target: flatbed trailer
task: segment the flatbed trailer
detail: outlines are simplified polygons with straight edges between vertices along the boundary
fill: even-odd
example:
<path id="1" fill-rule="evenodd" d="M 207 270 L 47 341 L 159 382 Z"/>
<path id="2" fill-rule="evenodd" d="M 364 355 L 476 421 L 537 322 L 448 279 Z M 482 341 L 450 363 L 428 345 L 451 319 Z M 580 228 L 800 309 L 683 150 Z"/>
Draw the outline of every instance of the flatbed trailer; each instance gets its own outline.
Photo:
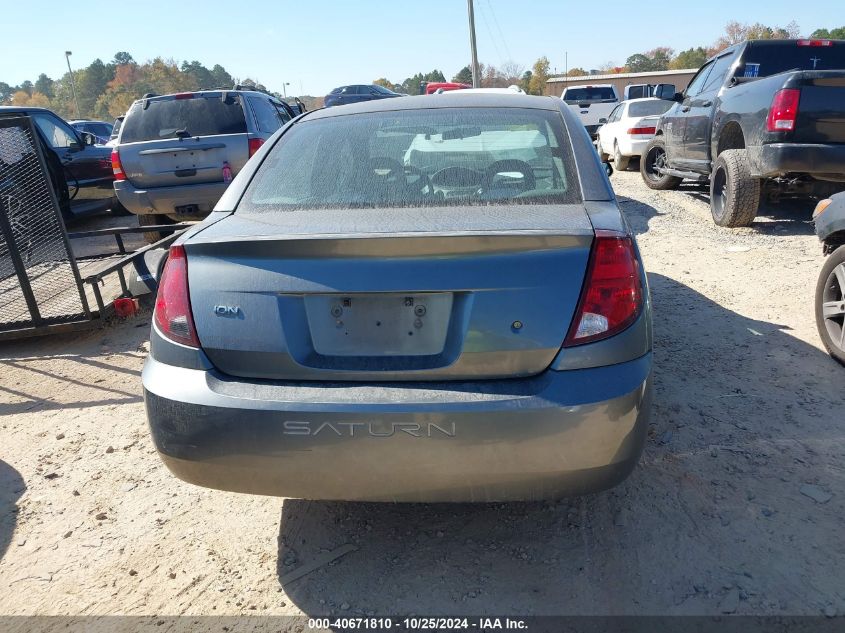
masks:
<path id="1" fill-rule="evenodd" d="M 67 233 L 52 180 L 38 136 L 29 116 L 0 118 L 0 341 L 91 328 L 102 324 L 114 311 L 115 299 L 130 299 L 142 292 L 156 292 L 157 270 L 150 270 L 150 261 L 161 260 L 166 254 L 166 249 L 189 224 L 115 228 Z M 73 246 L 85 238 L 114 237 L 115 249 L 76 257 Z M 123 236 L 154 230 L 171 232 L 166 238 L 136 250 L 126 249 Z"/>

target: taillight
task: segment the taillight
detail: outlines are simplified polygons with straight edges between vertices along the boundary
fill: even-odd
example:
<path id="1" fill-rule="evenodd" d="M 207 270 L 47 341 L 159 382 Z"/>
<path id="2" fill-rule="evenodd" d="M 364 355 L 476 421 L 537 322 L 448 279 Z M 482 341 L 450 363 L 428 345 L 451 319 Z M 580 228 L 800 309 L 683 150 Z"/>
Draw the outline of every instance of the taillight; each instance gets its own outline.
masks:
<path id="1" fill-rule="evenodd" d="M 160 280 L 155 304 L 154 321 L 160 332 L 170 340 L 194 348 L 200 347 L 192 317 L 189 294 L 187 257 L 183 246 L 172 246 Z"/>
<path id="2" fill-rule="evenodd" d="M 796 41 L 798 46 L 821 47 L 829 47 L 833 46 L 833 41 L 829 40 L 819 39 L 804 39 Z"/>
<path id="3" fill-rule="evenodd" d="M 769 132 L 775 132 L 794 131 L 798 112 L 800 96 L 800 89 L 782 89 L 775 93 L 767 116 L 766 127 Z"/>
<path id="4" fill-rule="evenodd" d="M 638 261 L 636 256 L 632 237 L 612 231 L 597 230 L 587 270 L 586 279 L 575 315 L 564 343 L 564 348 L 604 339 L 618 333 L 632 324 L 641 313 L 643 302 L 643 292 Z"/>
<path id="5" fill-rule="evenodd" d="M 111 153 L 111 165 L 114 176 L 114 181 L 122 181 L 126 180 L 126 176 L 123 170 L 118 151 L 115 148 Z"/>
<path id="6" fill-rule="evenodd" d="M 656 132 L 656 127 L 637 127 L 633 128 L 629 128 L 626 132 L 630 135 L 638 135 L 636 134 L 645 135 L 654 135 Z"/>
<path id="7" fill-rule="evenodd" d="M 264 144 L 264 139 L 258 138 L 250 138 L 248 141 L 249 153 L 249 157 L 252 157 L 260 148 Z"/>

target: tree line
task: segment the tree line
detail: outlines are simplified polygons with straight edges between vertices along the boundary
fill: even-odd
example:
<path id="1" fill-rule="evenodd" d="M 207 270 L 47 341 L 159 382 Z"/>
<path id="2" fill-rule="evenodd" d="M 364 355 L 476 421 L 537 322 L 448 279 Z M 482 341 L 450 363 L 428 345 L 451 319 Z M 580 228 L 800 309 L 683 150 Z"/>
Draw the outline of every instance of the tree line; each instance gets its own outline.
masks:
<path id="1" fill-rule="evenodd" d="M 108 120 L 124 114 L 135 100 L 148 93 L 165 94 L 215 88 L 232 88 L 236 83 L 266 89 L 261 83 L 249 78 L 239 79 L 234 77 L 221 65 L 217 64 L 209 69 L 198 61 L 184 61 L 180 64 L 173 60 L 159 57 L 143 63 L 137 63 L 129 52 L 117 52 L 109 63 L 96 58 L 89 66 L 73 71 L 73 83 L 69 72 L 54 80 L 42 72 L 34 82 L 27 80 L 16 86 L 0 81 L 0 105 L 34 106 L 49 108 L 66 119 L 87 118 Z M 72 94 L 75 85 L 77 100 Z"/>
<path id="2" fill-rule="evenodd" d="M 794 20 L 784 27 L 776 26 L 769 26 L 759 23 L 749 24 L 733 21 L 726 23 L 725 32 L 710 45 L 692 47 L 676 53 L 672 48 L 659 46 L 644 52 L 636 53 L 628 57 L 623 65 L 618 65 L 613 62 L 607 62 L 598 68 L 600 72 L 609 74 L 627 72 L 640 72 L 691 69 L 699 68 L 709 58 L 728 47 L 749 39 L 793 39 L 801 37 L 799 25 Z M 809 34 L 808 38 L 835 39 L 845 39 L 845 26 L 832 29 L 818 29 Z M 568 72 L 569 77 L 589 74 L 579 67 Z"/>
<path id="3" fill-rule="evenodd" d="M 601 74 L 612 74 L 699 68 L 712 56 L 730 46 L 748 39 L 789 39 L 800 38 L 800 28 L 794 21 L 783 27 L 770 27 L 760 23 L 748 24 L 732 21 L 726 24 L 724 33 L 711 45 L 692 47 L 676 53 L 672 48 L 659 46 L 647 51 L 630 55 L 622 66 L 610 61 L 593 70 Z M 498 66 L 481 64 L 480 87 L 506 87 L 516 84 L 529 94 L 541 95 L 545 93 L 547 80 L 552 76 L 562 76 L 551 72 L 549 59 L 543 55 L 528 69 L 516 62 L 510 61 Z M 420 83 L 446 81 L 446 77 L 442 71 L 436 69 L 427 73 L 418 73 L 400 82 L 393 82 L 383 77 L 373 82 L 401 93 L 416 94 L 420 93 Z M 808 37 L 813 38 L 845 39 L 845 26 L 829 30 L 824 28 L 813 31 Z M 472 84 L 471 66 L 466 65 L 450 78 L 454 82 Z M 590 75 L 591 71 L 576 67 L 566 71 L 565 76 L 574 77 Z"/>
<path id="4" fill-rule="evenodd" d="M 509 61 L 498 67 L 482 63 L 479 64 L 480 74 L 480 86 L 499 88 L 516 85 L 522 88 L 526 93 L 541 95 L 545 87 L 545 82 L 549 75 L 549 60 L 545 57 L 540 57 L 529 70 L 517 62 Z M 417 73 L 401 82 L 393 82 L 383 77 L 372 82 L 397 92 L 414 95 L 420 93 L 420 84 L 431 82 L 447 82 L 446 77 L 442 71 L 436 69 L 426 73 Z M 466 65 L 451 77 L 450 81 L 472 85 L 472 71 L 470 65 Z"/>
<path id="5" fill-rule="evenodd" d="M 0 105 L 37 106 L 50 108 L 65 118 L 84 118 L 109 119 L 125 114 L 132 102 L 147 93 L 163 94 L 213 88 L 230 88 L 236 83 L 265 89 L 262 84 L 249 78 L 238 80 L 218 63 L 209 69 L 197 60 L 178 62 L 160 57 L 142 63 L 136 62 L 128 51 L 117 52 L 108 64 L 97 58 L 89 66 L 73 71 L 73 83 L 69 72 L 54 80 L 42 72 L 34 82 L 27 79 L 14 87 L 0 80 Z M 645 72 L 700 67 L 708 58 L 729 46 L 747 39 L 775 39 L 800 37 L 800 28 L 794 21 L 783 27 L 741 23 L 732 21 L 726 24 L 724 33 L 711 45 L 691 47 L 676 53 L 672 48 L 661 46 L 630 55 L 621 66 L 609 61 L 595 69 L 602 73 Z M 497 66 L 481 63 L 481 87 L 506 87 L 516 84 L 529 94 L 544 94 L 547 81 L 552 74 L 549 59 L 543 55 L 529 69 L 512 60 Z M 383 77 L 373 80 L 377 84 L 405 94 L 419 94 L 421 82 L 446 82 L 446 75 L 439 69 L 428 72 L 419 72 L 398 83 Z M 845 39 L 845 25 L 837 28 L 815 30 L 807 37 L 816 38 Z M 451 77 L 451 81 L 472 84 L 472 73 L 467 64 Z M 310 110 L 322 106 L 322 97 L 300 96 Z M 567 70 L 566 75 L 572 77 L 588 75 L 588 70 L 577 67 Z M 73 96 L 73 84 L 76 88 L 79 112 Z"/>

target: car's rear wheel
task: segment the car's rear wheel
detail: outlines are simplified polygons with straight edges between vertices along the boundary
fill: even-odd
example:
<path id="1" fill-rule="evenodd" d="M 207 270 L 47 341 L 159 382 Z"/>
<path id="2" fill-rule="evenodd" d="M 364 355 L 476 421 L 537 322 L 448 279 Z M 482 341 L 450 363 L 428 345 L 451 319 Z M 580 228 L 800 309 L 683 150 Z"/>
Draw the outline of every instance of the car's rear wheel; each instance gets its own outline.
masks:
<path id="1" fill-rule="evenodd" d="M 111 215 L 117 217 L 123 217 L 132 215 L 132 213 L 122 205 L 119 201 L 115 200 L 112 204 L 110 211 Z"/>
<path id="2" fill-rule="evenodd" d="M 845 246 L 841 246 L 828 257 L 820 273 L 815 294 L 815 311 L 817 328 L 821 339 L 825 347 L 831 356 L 840 363 L 845 365 Z"/>
<path id="3" fill-rule="evenodd" d="M 677 177 L 660 173 L 660 169 L 667 167 L 667 155 L 664 142 L 662 137 L 655 137 L 647 146 L 642 156 L 640 167 L 641 176 L 648 187 L 655 190 L 665 190 L 676 189 L 682 181 L 682 178 Z"/>
<path id="4" fill-rule="evenodd" d="M 138 215 L 138 222 L 141 227 L 161 225 L 174 224 L 175 222 L 165 215 L 161 214 L 149 214 L 147 215 Z M 145 231 L 143 234 L 145 240 L 151 244 L 157 242 L 173 232 L 165 231 Z"/>
<path id="5" fill-rule="evenodd" d="M 599 136 L 597 135 L 595 144 L 601 163 L 607 163 L 609 159 L 609 155 L 605 152 L 602 149 L 601 141 Z"/>
<path id="6" fill-rule="evenodd" d="M 626 156 L 623 156 L 620 152 L 617 141 L 614 144 L 614 162 L 617 170 L 624 171 L 628 169 L 630 162 L 630 157 Z"/>
<path id="7" fill-rule="evenodd" d="M 761 184 L 760 179 L 752 177 L 750 166 L 746 150 L 726 150 L 717 157 L 711 177 L 710 194 L 711 212 L 716 225 L 733 228 L 751 225 L 759 209 Z"/>

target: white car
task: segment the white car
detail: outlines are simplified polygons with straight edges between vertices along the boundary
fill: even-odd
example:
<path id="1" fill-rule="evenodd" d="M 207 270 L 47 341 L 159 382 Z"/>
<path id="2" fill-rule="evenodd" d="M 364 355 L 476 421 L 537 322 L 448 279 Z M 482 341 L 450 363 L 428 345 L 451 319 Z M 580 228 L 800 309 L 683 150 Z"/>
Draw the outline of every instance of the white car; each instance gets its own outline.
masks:
<path id="1" fill-rule="evenodd" d="M 579 118 L 592 138 L 595 138 L 597 130 L 601 126 L 600 119 L 607 118 L 619 100 L 616 88 L 611 84 L 599 84 L 597 85 L 573 86 L 565 88 L 561 94 L 561 98 Z"/>
<path id="2" fill-rule="evenodd" d="M 627 170 L 631 157 L 639 157 L 655 133 L 657 123 L 661 115 L 674 105 L 675 102 L 656 98 L 641 98 L 622 102 L 614 108 L 597 132 L 596 146 L 602 161 L 606 162 L 612 156 L 617 170 Z"/>

